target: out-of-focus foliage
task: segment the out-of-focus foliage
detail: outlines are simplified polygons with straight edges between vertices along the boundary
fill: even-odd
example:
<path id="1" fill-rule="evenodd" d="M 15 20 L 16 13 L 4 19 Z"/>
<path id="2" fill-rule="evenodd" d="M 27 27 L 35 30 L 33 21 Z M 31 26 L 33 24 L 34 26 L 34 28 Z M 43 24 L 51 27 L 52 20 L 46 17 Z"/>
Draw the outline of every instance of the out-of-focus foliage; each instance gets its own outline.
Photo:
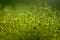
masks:
<path id="1" fill-rule="evenodd" d="M 11 6 L 8 6 L 8 5 L 4 7 L 4 11 L 1 11 L 0 9 L 0 40 L 60 40 L 60 12 L 58 10 L 54 10 L 54 8 L 50 7 L 52 6 L 47 5 L 46 1 L 45 3 L 40 2 L 41 3 L 33 4 L 28 4 L 30 5 L 24 4 L 19 4 L 17 5 L 15 10 L 13 10 Z M 41 0 L 37 1 L 39 2 L 39 1 Z M 35 1 L 34 3 L 36 3 Z"/>
<path id="2" fill-rule="evenodd" d="M 43 3 L 43 5 L 46 1 L 48 5 L 52 6 L 52 8 L 60 10 L 60 0 L 0 0 L 0 9 L 2 9 L 6 6 L 9 5 L 13 7 L 11 8 L 15 8 L 16 5 L 21 4 L 21 5 L 24 4 L 29 4 L 27 5 L 34 4 Z"/>
<path id="3" fill-rule="evenodd" d="M 1 11 L 5 6 L 12 6 L 12 8 L 16 8 L 14 7 L 19 4 L 23 5 L 24 4 L 29 4 L 27 5 L 32 4 L 38 3 L 36 2 L 39 0 L 0 0 L 0 7 Z"/>
<path id="4" fill-rule="evenodd" d="M 53 8 L 60 10 L 60 0 L 47 0 L 48 3 L 51 7 L 52 5 L 52 9 Z"/>

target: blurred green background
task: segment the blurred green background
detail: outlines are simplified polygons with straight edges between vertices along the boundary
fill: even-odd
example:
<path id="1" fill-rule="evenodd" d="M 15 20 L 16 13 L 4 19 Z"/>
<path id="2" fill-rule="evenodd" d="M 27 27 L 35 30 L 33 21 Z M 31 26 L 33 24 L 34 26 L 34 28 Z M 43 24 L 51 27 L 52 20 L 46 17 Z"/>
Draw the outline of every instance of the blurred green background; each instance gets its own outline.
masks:
<path id="1" fill-rule="evenodd" d="M 0 40 L 60 40 L 60 4 L 59 6 L 60 0 L 0 0 Z"/>

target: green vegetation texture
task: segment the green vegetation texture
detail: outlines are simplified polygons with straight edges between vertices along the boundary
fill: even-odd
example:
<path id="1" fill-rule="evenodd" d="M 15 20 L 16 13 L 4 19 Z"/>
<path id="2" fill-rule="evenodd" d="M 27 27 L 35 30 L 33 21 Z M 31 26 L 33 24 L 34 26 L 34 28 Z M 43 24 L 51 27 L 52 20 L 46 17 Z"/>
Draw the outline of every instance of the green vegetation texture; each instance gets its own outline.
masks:
<path id="1" fill-rule="evenodd" d="M 60 11 L 57 10 L 52 8 L 48 5 L 45 3 L 44 5 L 40 4 L 39 5 L 35 4 L 30 4 L 32 5 L 28 4 L 30 5 L 26 4 L 18 4 L 16 8 L 14 9 L 9 5 L 4 7 L 3 10 L 0 10 L 0 40 L 60 40 Z M 20 5 L 20 6 L 19 7 L 19 5 Z"/>

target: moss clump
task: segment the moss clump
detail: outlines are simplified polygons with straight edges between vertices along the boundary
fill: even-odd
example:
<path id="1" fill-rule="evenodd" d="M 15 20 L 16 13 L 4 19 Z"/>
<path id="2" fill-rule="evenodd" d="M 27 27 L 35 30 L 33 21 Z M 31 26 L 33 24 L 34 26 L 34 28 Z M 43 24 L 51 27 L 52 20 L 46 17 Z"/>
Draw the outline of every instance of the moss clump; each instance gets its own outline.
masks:
<path id="1" fill-rule="evenodd" d="M 37 7 L 32 7 L 32 4 L 30 7 L 26 6 L 27 7 L 24 6 L 23 8 L 19 9 L 17 7 L 17 10 L 7 9 L 6 7 L 5 11 L 1 12 L 0 13 L 1 14 L 0 17 L 0 40 L 60 40 L 60 16 L 59 18 L 56 14 L 56 11 L 55 11 L 50 8 L 46 6 L 46 7 L 41 6 L 38 8 L 38 12 L 36 8 Z M 29 10 L 29 8 L 30 8 L 30 9 Z M 32 10 L 31 11 L 31 9 L 32 9 Z"/>

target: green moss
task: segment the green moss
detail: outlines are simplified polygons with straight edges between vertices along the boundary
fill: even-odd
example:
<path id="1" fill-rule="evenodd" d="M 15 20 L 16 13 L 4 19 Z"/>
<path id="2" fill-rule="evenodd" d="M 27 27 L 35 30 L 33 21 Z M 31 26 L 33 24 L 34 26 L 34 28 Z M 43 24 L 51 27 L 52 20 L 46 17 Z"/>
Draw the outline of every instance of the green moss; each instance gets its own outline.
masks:
<path id="1" fill-rule="evenodd" d="M 36 7 L 32 7 L 32 4 L 31 7 L 26 6 L 26 7 L 21 7 L 21 9 L 19 10 L 20 9 L 12 10 L 12 9 L 8 9 L 6 8 L 6 10 L 3 11 L 0 14 L 2 14 L 2 15 L 0 15 L 0 40 L 60 40 L 59 38 L 60 38 L 59 34 L 60 35 L 60 17 L 57 17 L 57 15 L 56 15 L 56 11 L 52 10 L 50 7 L 46 6 L 46 7 L 43 7 L 41 6 L 39 7 L 38 11 L 37 10 Z M 33 8 L 33 10 L 30 9 L 28 8 Z M 2 14 L 2 13 L 4 13 Z M 5 14 L 3 15 L 3 14 Z"/>

